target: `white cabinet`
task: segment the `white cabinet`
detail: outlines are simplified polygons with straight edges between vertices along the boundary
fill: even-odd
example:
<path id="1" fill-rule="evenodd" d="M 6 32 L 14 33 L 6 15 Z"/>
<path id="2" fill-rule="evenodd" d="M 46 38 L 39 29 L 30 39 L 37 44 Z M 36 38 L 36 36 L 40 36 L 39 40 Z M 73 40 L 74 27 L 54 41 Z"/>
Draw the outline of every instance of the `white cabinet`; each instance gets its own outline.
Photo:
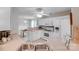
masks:
<path id="1" fill-rule="evenodd" d="M 38 20 L 38 25 L 40 25 L 51 26 L 53 25 L 53 18 L 44 18 L 46 19 L 42 19 Z"/>

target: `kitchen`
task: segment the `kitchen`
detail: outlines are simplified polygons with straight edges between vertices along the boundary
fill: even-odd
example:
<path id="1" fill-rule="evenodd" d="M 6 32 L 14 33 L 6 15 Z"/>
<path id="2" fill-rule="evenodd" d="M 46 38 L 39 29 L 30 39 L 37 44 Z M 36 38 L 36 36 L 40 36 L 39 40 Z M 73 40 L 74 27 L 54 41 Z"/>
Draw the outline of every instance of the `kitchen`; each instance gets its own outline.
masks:
<path id="1" fill-rule="evenodd" d="M 19 34 L 21 34 L 21 36 L 24 36 L 25 34 L 26 38 L 24 37 L 25 39 L 24 39 L 26 42 L 27 40 L 35 40 L 40 38 L 45 38 L 46 36 L 44 36 L 45 33 L 50 33 L 50 35 L 49 36 L 51 37 L 51 39 L 54 39 L 55 40 L 55 39 L 60 39 L 61 40 L 62 39 L 62 41 L 65 41 L 63 40 L 65 36 L 65 35 L 68 35 L 71 36 L 71 32 L 70 32 L 71 29 L 70 29 L 70 25 L 69 24 L 70 24 L 70 20 L 69 20 L 70 19 L 70 16 L 69 13 L 70 13 L 70 8 L 68 8 L 68 10 L 66 10 L 66 11 L 62 12 L 62 14 L 61 13 L 60 14 L 57 14 L 57 13 L 55 14 L 53 13 L 52 16 L 51 15 L 49 16 L 49 14 L 50 12 L 47 12 L 47 11 L 50 11 L 51 10 L 51 8 L 49 8 L 47 9 L 47 8 L 44 9 L 46 12 L 43 13 L 46 13 L 47 15 L 43 15 L 43 17 L 40 16 L 40 14 L 39 14 L 42 8 L 37 8 L 37 9 L 34 8 L 24 8 L 24 10 L 20 8 L 14 8 L 16 11 L 13 12 L 17 12 L 17 14 L 15 13 L 14 16 L 17 17 L 15 19 L 17 19 L 18 21 L 17 21 L 18 26 L 17 26 L 17 30 L 19 30 Z M 28 13 L 27 12 L 29 9 L 31 12 L 29 13 L 29 15 L 27 15 Z M 35 14 L 38 14 L 39 16 L 37 18 Z M 23 14 L 25 10 L 26 12 L 25 14 Z M 40 9 L 39 11 L 34 11 Z M 40 27 L 42 27 L 42 29 L 39 29 Z M 21 30 L 26 30 L 22 32 Z M 34 9 L 34 10 L 31 10 L 31 9 Z M 25 15 L 27 15 L 26 17 Z M 25 32 L 24 34 L 23 32 Z M 64 8 L 61 8 L 64 9 Z M 17 11 L 18 10 L 18 12 Z M 37 12 L 39 12 L 37 13 Z M 15 15 L 16 14 L 16 16 Z M 55 15 L 53 16 L 53 15 Z M 58 28 L 56 29 L 56 28 Z M 62 32 L 62 31 L 64 31 Z M 54 9 L 54 8 L 53 8 Z M 56 11 L 57 12 L 57 11 Z M 42 13 L 42 12 L 41 13 Z M 23 15 L 24 15 L 24 16 Z M 66 27 L 66 28 L 65 27 Z M 27 29 L 28 28 L 28 29 Z M 65 28 L 65 29 L 64 29 Z M 67 31 L 67 32 L 66 32 Z M 26 39 L 27 38 L 27 39 Z"/>
<path id="2" fill-rule="evenodd" d="M 8 42 L 11 44 L 17 44 L 16 47 L 16 48 L 20 47 L 17 45 L 22 43 L 18 41 L 17 42 L 18 37 L 23 43 L 24 40 L 24 42 L 29 44 L 29 41 L 31 45 L 33 42 L 33 45 L 42 44 L 40 43 L 45 44 L 49 46 L 51 51 L 54 50 L 67 50 L 66 45 L 65 47 L 65 42 L 66 44 L 68 38 L 68 41 L 71 37 L 71 32 L 70 17 L 70 8 L 63 8 L 65 7 L 61 8 L 47 7 L 39 7 L 41 8 L 35 7 L 11 7 L 10 10 L 10 31 L 12 32 L 13 30 L 13 33 L 9 33 L 12 35 L 12 36 L 14 40 L 15 41 L 11 41 L 14 42 L 16 41 L 16 43 L 12 43 Z M 8 43 L 7 44 L 8 45 L 10 46 Z M 68 44 L 67 46 L 69 46 Z M 8 48 L 7 50 L 9 50 Z M 6 46 L 6 43 L 5 45 Z"/>

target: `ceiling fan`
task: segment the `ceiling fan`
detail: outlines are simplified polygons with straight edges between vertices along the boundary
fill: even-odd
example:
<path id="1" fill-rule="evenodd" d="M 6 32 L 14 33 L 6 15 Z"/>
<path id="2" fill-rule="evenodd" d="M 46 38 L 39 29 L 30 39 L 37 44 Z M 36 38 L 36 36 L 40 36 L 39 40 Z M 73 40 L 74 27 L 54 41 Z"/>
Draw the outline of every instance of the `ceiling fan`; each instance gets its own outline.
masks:
<path id="1" fill-rule="evenodd" d="M 35 15 L 37 18 L 41 18 L 51 16 L 48 14 L 44 12 L 46 11 L 42 8 L 36 8 L 35 11 L 36 9 Z"/>

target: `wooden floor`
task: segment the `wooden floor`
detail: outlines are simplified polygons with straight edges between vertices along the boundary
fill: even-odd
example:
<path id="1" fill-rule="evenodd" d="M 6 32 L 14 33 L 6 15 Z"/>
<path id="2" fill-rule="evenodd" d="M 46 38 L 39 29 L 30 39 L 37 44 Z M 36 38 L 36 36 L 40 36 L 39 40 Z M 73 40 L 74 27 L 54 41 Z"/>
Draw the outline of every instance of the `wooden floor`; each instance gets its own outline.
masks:
<path id="1" fill-rule="evenodd" d="M 65 44 L 59 41 L 51 41 L 50 40 L 49 45 L 51 48 L 51 50 L 56 51 L 79 51 L 79 44 L 78 44 L 73 41 L 70 42 L 69 49 L 67 49 L 65 45 L 63 45 Z"/>
<path id="2" fill-rule="evenodd" d="M 50 51 L 79 51 L 79 44 L 76 43 L 74 41 L 72 41 L 70 43 L 69 49 L 66 48 L 65 44 L 61 41 L 60 40 L 49 40 L 47 43 L 49 46 L 50 47 Z M 13 46 L 15 47 L 16 46 L 16 48 L 19 48 L 16 46 L 15 42 L 17 42 L 15 39 L 14 41 L 10 41 L 11 44 L 9 44 L 9 46 L 7 47 L 5 46 L 2 47 L 0 46 L 0 48 L 3 48 L 4 47 L 4 49 L 3 50 L 8 50 L 8 51 L 11 51 L 11 48 L 12 50 L 16 50 L 15 48 L 13 48 Z M 18 41 L 17 45 L 21 42 Z M 15 44 L 15 45 L 12 46 L 11 44 Z M 12 43 L 12 42 L 14 42 Z M 20 40 L 21 41 L 21 40 Z M 7 43 L 8 44 L 8 43 Z M 35 43 L 34 43 L 35 44 Z M 0 49 L 1 50 L 1 49 Z M 9 50 L 8 50 L 9 49 Z"/>
<path id="3" fill-rule="evenodd" d="M 72 41 L 70 45 L 70 49 L 68 50 L 73 51 L 79 51 L 79 44 L 75 42 Z"/>

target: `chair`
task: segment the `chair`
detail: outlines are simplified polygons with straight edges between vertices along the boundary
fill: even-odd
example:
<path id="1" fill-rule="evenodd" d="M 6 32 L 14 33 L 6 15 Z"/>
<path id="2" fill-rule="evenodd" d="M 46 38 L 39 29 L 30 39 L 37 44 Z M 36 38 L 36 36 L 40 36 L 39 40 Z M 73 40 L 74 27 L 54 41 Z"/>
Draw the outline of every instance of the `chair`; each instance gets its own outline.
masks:
<path id="1" fill-rule="evenodd" d="M 30 44 L 24 44 L 21 46 L 20 47 L 18 50 L 19 51 L 33 51 L 34 49 L 34 45 Z"/>
<path id="2" fill-rule="evenodd" d="M 48 45 L 44 44 L 39 44 L 41 45 L 36 45 L 35 47 L 35 51 L 49 51 L 49 49 Z"/>

